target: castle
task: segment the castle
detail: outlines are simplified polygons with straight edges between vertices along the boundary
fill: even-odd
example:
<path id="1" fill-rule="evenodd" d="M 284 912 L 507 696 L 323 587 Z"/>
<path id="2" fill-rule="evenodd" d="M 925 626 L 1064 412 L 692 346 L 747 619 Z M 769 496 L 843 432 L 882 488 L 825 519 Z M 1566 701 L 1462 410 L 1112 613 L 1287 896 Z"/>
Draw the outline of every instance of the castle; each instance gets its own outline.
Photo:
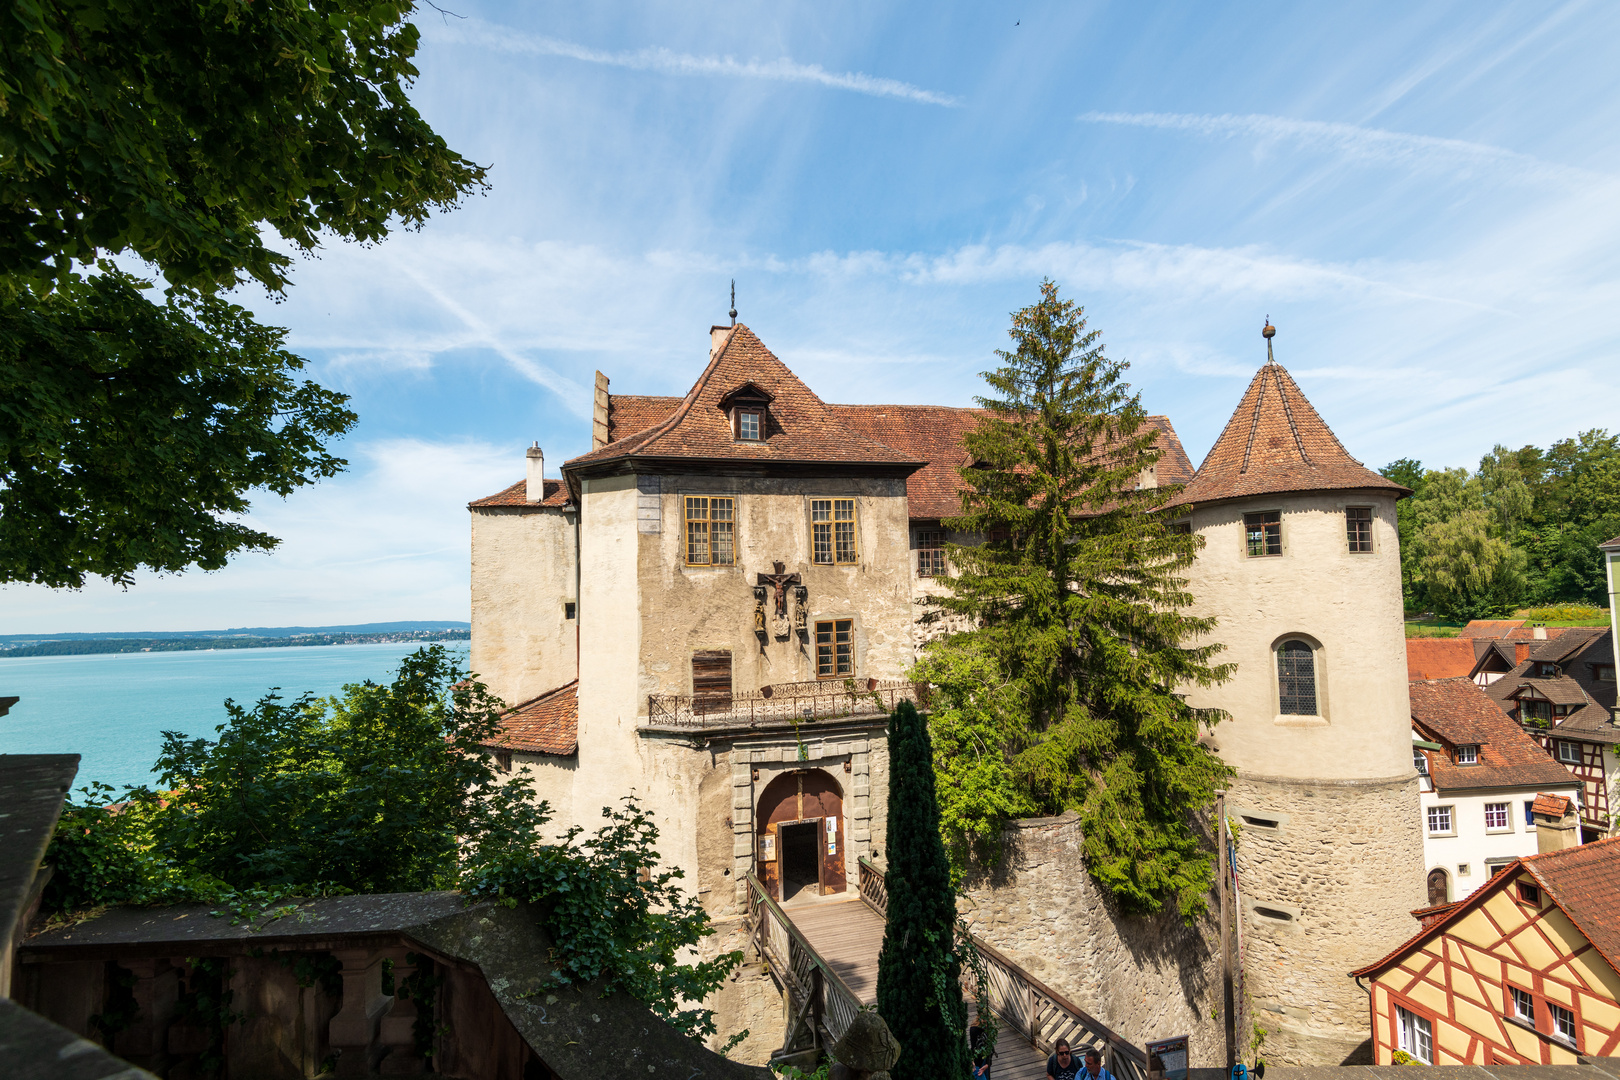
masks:
<path id="1" fill-rule="evenodd" d="M 739 911 L 751 872 L 781 901 L 850 889 L 861 855 L 882 862 L 886 813 L 886 717 L 898 700 L 928 695 L 904 679 L 921 643 L 917 599 L 949 585 L 944 542 L 972 543 L 944 527 L 959 511 L 957 468 L 968 462 L 960 439 L 977 421 L 977 409 L 824 403 L 745 326 L 713 327 L 707 365 L 684 398 L 613 395 L 597 375 L 591 451 L 564 464 L 561 478 L 547 478 L 540 448 L 529 450 L 527 478 L 472 504 L 472 668 L 512 707 L 494 750 L 503 768 L 529 767 L 562 827 L 599 825 L 601 810 L 632 793 L 659 823 L 661 853 L 715 916 Z M 1238 672 L 1229 683 L 1191 696 L 1231 715 L 1216 731 L 1220 754 L 1237 770 L 1228 815 L 1239 821 L 1246 982 L 1276 1061 L 1341 1062 L 1365 1037 L 1365 1000 L 1344 972 L 1409 936 L 1409 910 L 1422 905 L 1423 872 L 1408 721 L 1395 501 L 1405 491 L 1351 459 L 1285 371 L 1268 359 L 1196 475 L 1167 417 L 1150 417 L 1161 458 L 1137 483 L 1185 486 L 1169 511 L 1206 539 L 1189 584 Z"/>

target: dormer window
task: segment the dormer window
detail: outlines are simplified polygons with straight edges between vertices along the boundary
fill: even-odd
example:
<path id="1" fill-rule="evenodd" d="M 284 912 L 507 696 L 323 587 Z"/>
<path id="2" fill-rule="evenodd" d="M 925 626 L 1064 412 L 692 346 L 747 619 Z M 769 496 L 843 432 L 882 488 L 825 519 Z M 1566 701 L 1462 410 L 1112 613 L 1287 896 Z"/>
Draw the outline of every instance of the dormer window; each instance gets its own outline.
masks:
<path id="1" fill-rule="evenodd" d="M 764 425 L 764 412 L 762 408 L 739 408 L 734 411 L 735 438 L 740 441 L 762 442 Z"/>
<path id="2" fill-rule="evenodd" d="M 718 405 L 728 413 L 734 442 L 764 443 L 771 428 L 770 406 L 775 397 L 768 391 L 751 381 L 734 388 L 721 398 Z"/>
<path id="3" fill-rule="evenodd" d="M 1455 753 L 1455 762 L 1459 765 L 1472 765 L 1478 763 L 1479 744 L 1464 744 L 1456 746 Z"/>

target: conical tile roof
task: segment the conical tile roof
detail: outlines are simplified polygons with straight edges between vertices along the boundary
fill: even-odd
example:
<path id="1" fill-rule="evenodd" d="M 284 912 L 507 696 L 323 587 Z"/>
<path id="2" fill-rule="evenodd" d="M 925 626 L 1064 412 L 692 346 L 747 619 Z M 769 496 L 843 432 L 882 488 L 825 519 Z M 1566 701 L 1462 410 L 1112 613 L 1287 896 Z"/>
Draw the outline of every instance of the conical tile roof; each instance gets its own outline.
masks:
<path id="1" fill-rule="evenodd" d="M 1381 489 L 1408 495 L 1409 490 L 1369 469 L 1351 457 L 1281 364 L 1269 361 L 1255 375 L 1228 424 L 1193 477 L 1171 506 L 1275 493 L 1354 489 Z"/>
<path id="2" fill-rule="evenodd" d="M 736 325 L 692 388 L 666 420 L 565 463 L 569 470 L 627 458 L 648 459 L 724 460 L 789 463 L 885 464 L 906 473 L 926 463 L 915 455 L 901 452 L 854 429 L 781 362 L 746 325 Z M 725 401 L 735 392 L 746 387 L 763 392 L 771 398 L 765 438 L 757 443 L 735 440 Z"/>

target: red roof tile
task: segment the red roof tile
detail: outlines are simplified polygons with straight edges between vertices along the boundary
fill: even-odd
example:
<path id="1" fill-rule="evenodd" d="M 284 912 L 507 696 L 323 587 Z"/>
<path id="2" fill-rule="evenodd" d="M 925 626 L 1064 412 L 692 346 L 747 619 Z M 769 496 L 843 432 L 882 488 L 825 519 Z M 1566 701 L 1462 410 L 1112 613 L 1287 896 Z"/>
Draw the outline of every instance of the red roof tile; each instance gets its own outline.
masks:
<path id="1" fill-rule="evenodd" d="M 1171 505 L 1208 502 L 1263 494 L 1324 490 L 1379 489 L 1407 495 L 1409 490 L 1367 468 L 1349 455 L 1282 365 L 1268 362 L 1257 372 L 1229 422 L 1187 487 Z"/>
<path id="2" fill-rule="evenodd" d="M 543 481 L 544 499 L 539 502 L 529 502 L 527 498 L 527 480 L 522 480 L 493 495 L 472 501 L 468 505 L 469 509 L 477 507 L 561 507 L 571 500 L 566 486 L 561 480 L 547 479 Z"/>
<path id="3" fill-rule="evenodd" d="M 1510 630 L 1525 627 L 1527 621 L 1522 619 L 1504 620 L 1487 620 L 1477 619 L 1469 621 L 1459 632 L 1459 637 L 1466 639 L 1507 637 Z"/>
<path id="4" fill-rule="evenodd" d="M 577 680 L 513 707 L 501 714 L 502 722 L 499 734 L 484 744 L 488 748 L 565 756 L 574 754 L 577 750 L 578 710 Z"/>
<path id="5" fill-rule="evenodd" d="M 1437 921 L 1424 926 L 1416 935 L 1376 961 L 1349 973 L 1355 976 L 1373 975 L 1385 970 L 1510 885 L 1521 870 L 1529 873 L 1614 970 L 1620 973 L 1620 921 L 1612 916 L 1620 906 L 1620 836 L 1574 847 L 1521 858 L 1503 868 L 1480 888 Z"/>
<path id="6" fill-rule="evenodd" d="M 1570 812 L 1574 802 L 1567 797 L 1545 793 L 1537 793 L 1532 805 L 1532 813 L 1561 819 Z"/>
<path id="7" fill-rule="evenodd" d="M 1475 649 L 1472 642 L 1456 638 L 1407 638 L 1406 643 L 1409 680 L 1440 679 L 1471 675 L 1476 661 Z"/>
<path id="8" fill-rule="evenodd" d="M 1412 719 L 1422 734 L 1446 747 L 1443 751 L 1424 750 L 1436 790 L 1573 785 L 1578 782 L 1569 770 L 1556 762 L 1469 678 L 1452 678 L 1408 683 Z M 1479 745 L 1477 765 L 1457 765 L 1452 752 L 1461 745 Z"/>
<path id="9" fill-rule="evenodd" d="M 630 395 L 617 394 L 609 396 L 609 414 L 607 439 L 609 443 L 623 439 L 652 427 L 668 419 L 683 402 L 681 397 Z"/>
<path id="10" fill-rule="evenodd" d="M 926 463 L 852 430 L 744 325 L 738 323 L 674 413 L 661 422 L 567 462 L 571 469 L 623 459 L 729 460 L 750 462 L 880 464 L 917 469 Z M 757 443 L 735 440 L 728 414 L 720 403 L 732 392 L 750 382 L 772 395 L 765 438 Z"/>

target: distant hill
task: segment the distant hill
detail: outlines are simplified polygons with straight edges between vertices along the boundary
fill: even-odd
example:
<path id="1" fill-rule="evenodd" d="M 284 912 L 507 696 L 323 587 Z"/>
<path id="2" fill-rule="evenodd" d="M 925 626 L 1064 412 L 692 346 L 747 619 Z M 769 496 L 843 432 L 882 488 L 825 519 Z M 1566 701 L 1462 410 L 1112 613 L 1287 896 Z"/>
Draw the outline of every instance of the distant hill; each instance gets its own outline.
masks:
<path id="1" fill-rule="evenodd" d="M 465 621 L 445 620 L 441 621 L 408 621 L 326 626 L 263 627 L 189 631 L 93 632 L 68 632 L 0 635 L 0 644 L 23 643 L 31 644 L 52 641 L 136 639 L 154 640 L 162 639 L 251 637 L 258 638 L 282 638 L 327 634 L 384 634 L 440 630 L 470 630 L 470 623 Z"/>
<path id="2" fill-rule="evenodd" d="M 413 622 L 366 624 L 344 627 L 247 628 L 222 631 L 40 635 L 0 635 L 0 659 L 43 656 L 321 646 L 353 644 L 464 641 L 470 639 L 470 623 Z"/>

